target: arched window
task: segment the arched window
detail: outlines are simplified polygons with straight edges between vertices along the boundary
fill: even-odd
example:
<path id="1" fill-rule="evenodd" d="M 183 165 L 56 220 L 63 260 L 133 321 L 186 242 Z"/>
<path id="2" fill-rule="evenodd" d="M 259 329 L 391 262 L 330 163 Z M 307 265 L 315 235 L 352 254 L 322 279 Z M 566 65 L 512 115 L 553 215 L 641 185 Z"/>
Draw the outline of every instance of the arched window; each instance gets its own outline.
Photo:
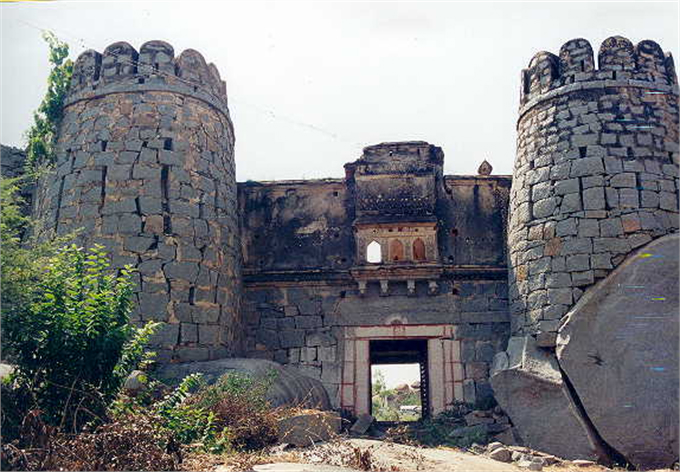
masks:
<path id="1" fill-rule="evenodd" d="M 413 243 L 413 254 L 414 260 L 419 261 L 426 261 L 426 254 L 425 245 L 421 238 L 417 238 Z"/>
<path id="2" fill-rule="evenodd" d="M 372 263 L 378 263 L 382 262 L 382 249 L 380 243 L 374 240 L 367 245 L 366 254 L 366 258 L 367 262 Z"/>
<path id="3" fill-rule="evenodd" d="M 400 261 L 404 260 L 404 247 L 401 241 L 395 239 L 391 242 L 390 247 L 390 259 L 393 261 Z"/>

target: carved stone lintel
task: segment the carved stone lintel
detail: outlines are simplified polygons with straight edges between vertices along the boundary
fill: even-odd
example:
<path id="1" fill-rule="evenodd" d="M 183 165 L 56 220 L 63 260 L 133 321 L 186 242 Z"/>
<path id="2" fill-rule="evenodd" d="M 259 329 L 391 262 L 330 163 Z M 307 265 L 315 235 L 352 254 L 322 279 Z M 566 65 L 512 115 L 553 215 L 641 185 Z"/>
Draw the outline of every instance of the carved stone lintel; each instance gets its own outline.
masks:
<path id="1" fill-rule="evenodd" d="M 389 294 L 389 281 L 386 279 L 381 279 L 380 282 L 380 296 L 388 296 Z"/>
<path id="2" fill-rule="evenodd" d="M 367 286 L 367 282 L 364 280 L 359 280 L 358 283 L 359 290 L 360 296 L 364 296 L 366 294 Z"/>
<path id="3" fill-rule="evenodd" d="M 408 296 L 410 296 L 412 297 L 416 295 L 415 286 L 415 280 L 407 280 L 407 284 Z"/>
<path id="4" fill-rule="evenodd" d="M 430 295 L 434 295 L 438 294 L 439 290 L 439 286 L 436 280 L 431 280 L 429 281 L 428 282 L 428 292 Z"/>

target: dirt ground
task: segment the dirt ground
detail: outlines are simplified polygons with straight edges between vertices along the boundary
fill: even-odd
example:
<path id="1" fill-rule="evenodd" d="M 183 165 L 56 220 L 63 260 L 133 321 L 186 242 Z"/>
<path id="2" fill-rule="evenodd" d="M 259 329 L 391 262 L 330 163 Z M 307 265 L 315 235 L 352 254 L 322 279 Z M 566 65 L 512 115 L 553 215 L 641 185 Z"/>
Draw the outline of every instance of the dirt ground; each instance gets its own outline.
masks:
<path id="1" fill-rule="evenodd" d="M 224 463 L 217 458 L 212 464 L 204 463 L 197 469 L 189 466 L 189 470 L 211 470 L 218 472 L 252 471 L 259 472 L 358 472 L 363 471 L 414 472 L 428 471 L 445 472 L 525 472 L 529 469 L 514 464 L 496 461 L 485 455 L 451 448 L 431 448 L 417 447 L 377 440 L 340 438 L 334 441 L 306 448 L 287 450 L 276 450 L 265 456 L 253 456 L 243 459 L 238 463 L 228 460 Z M 612 470 L 595 464 L 587 467 L 578 466 L 568 461 L 562 463 L 543 467 L 544 472 L 604 472 Z M 668 469 L 653 472 L 673 472 Z"/>

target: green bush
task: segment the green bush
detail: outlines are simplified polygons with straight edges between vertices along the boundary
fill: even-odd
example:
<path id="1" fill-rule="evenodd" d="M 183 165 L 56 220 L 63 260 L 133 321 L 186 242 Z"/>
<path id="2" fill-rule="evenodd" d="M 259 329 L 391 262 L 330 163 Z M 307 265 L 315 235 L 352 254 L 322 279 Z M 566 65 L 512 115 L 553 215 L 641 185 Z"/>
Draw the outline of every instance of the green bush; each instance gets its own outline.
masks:
<path id="1" fill-rule="evenodd" d="M 142 356 L 139 346 L 145 344 L 154 326 L 138 329 L 129 324 L 132 291 L 129 266 L 116 275 L 111 269 L 101 245 L 87 251 L 72 245 L 59 250 L 54 256 L 47 258 L 37 280 L 34 295 L 24 303 L 15 305 L 11 311 L 3 314 L 5 340 L 17 363 L 16 382 L 31 393 L 34 408 L 39 408 L 48 424 L 76 429 L 86 421 L 104 416 L 107 406 L 115 396 L 128 373 Z"/>
<path id="2" fill-rule="evenodd" d="M 278 436 L 277 423 L 277 411 L 271 408 L 265 396 L 273 380 L 271 375 L 261 378 L 239 373 L 230 373 L 220 378 L 215 384 L 205 385 L 200 377 L 195 375 L 185 378 L 178 388 L 157 405 L 158 415 L 161 419 L 162 427 L 172 432 L 175 438 L 183 444 L 193 444 L 208 452 L 219 453 L 231 450 L 242 451 L 251 451 L 263 448 L 276 442 Z M 189 393 L 197 389 L 195 393 Z"/>

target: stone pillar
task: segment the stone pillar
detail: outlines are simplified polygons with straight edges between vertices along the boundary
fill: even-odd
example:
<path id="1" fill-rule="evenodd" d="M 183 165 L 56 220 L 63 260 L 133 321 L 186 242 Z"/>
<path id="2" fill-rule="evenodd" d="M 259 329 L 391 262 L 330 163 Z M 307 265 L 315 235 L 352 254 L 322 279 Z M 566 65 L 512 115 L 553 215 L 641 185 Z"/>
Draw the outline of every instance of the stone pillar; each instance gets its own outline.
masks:
<path id="1" fill-rule="evenodd" d="M 545 52 L 538 53 L 522 73 L 520 116 L 518 122 L 517 152 L 510 201 L 510 215 L 508 235 L 510 296 L 513 335 L 556 332 L 561 319 L 589 286 L 605 276 L 633 250 L 658 237 L 678 230 L 678 87 L 672 57 L 651 41 L 642 41 L 635 47 L 624 37 L 611 37 L 601 44 L 596 69 L 592 48 L 586 39 L 575 39 L 563 45 L 558 56 Z"/>
<path id="2" fill-rule="evenodd" d="M 155 338 L 160 360 L 206 360 L 238 353 L 241 335 L 240 302 L 241 259 L 238 229 L 234 159 L 234 133 L 227 106 L 226 87 L 213 63 L 208 66 L 201 54 L 190 49 L 175 58 L 172 46 L 159 40 L 144 43 L 138 52 L 124 41 L 109 46 L 102 54 L 91 50 L 82 53 L 75 63 L 73 77 L 58 138 L 56 170 L 42 181 L 37 211 L 47 229 L 62 235 L 80 228 L 76 241 L 85 246 L 102 243 L 110 253 L 115 267 L 130 264 L 137 268 L 134 322 L 157 320 L 167 322 Z"/>

